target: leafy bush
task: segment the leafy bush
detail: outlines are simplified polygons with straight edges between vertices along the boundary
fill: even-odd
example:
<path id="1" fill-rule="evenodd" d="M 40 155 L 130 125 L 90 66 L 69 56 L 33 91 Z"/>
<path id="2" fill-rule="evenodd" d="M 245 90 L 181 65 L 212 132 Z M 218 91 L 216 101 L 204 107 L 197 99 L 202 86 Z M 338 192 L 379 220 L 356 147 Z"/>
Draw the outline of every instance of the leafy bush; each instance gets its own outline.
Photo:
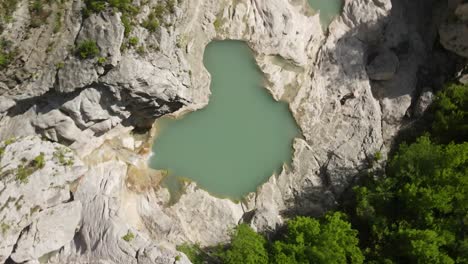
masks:
<path id="1" fill-rule="evenodd" d="M 11 62 L 14 56 L 15 55 L 13 51 L 10 51 L 11 45 L 11 43 L 10 42 L 3 39 L 0 39 L 0 69 L 6 68 Z"/>
<path id="2" fill-rule="evenodd" d="M 40 155 L 36 156 L 34 160 L 33 161 L 33 166 L 37 168 L 43 168 L 45 165 L 44 153 L 42 152 L 41 151 Z"/>
<path id="3" fill-rule="evenodd" d="M 98 13 L 104 11 L 108 7 L 114 8 L 122 13 L 121 20 L 123 24 L 125 29 L 124 34 L 127 37 L 130 33 L 133 27 L 133 23 L 131 19 L 134 16 L 139 13 L 139 8 L 133 4 L 131 0 L 85 0 L 85 7 L 82 11 L 84 17 L 89 17 L 93 13 Z"/>
<path id="4" fill-rule="evenodd" d="M 153 10 L 153 12 L 155 16 L 158 20 L 162 20 L 164 16 L 164 15 L 166 12 L 166 7 L 162 4 L 158 4 Z"/>
<path id="5" fill-rule="evenodd" d="M 146 51 L 145 47 L 142 45 L 140 45 L 136 50 L 136 52 L 140 55 L 144 55 Z"/>
<path id="6" fill-rule="evenodd" d="M 266 239 L 261 236 L 253 231 L 247 224 L 242 224 L 237 226 L 231 235 L 231 242 L 227 250 L 220 255 L 222 262 L 228 264 L 235 264 L 239 263 L 250 264 L 257 264 L 268 263 L 268 253 L 266 249 Z"/>
<path id="7" fill-rule="evenodd" d="M 72 152 L 68 149 L 64 148 L 58 148 L 54 151 L 53 155 L 58 161 L 60 165 L 65 166 L 72 166 L 74 163 L 73 157 L 69 155 Z"/>
<path id="8" fill-rule="evenodd" d="M 355 188 L 357 199 L 356 214 L 363 244 L 367 247 L 369 258 L 379 261 L 385 259 L 402 263 L 454 263 L 458 259 L 463 263 L 468 262 L 466 230 L 466 220 L 468 209 L 468 143 L 459 144 L 439 145 L 432 143 L 428 136 L 423 136 L 415 143 L 410 145 L 402 144 L 399 150 L 390 162 L 387 171 L 387 176 L 383 179 L 372 180 L 365 186 Z"/>
<path id="9" fill-rule="evenodd" d="M 58 33 L 62 27 L 62 22 L 63 12 L 59 10 L 56 15 L 55 20 L 53 31 L 54 33 Z"/>
<path id="10" fill-rule="evenodd" d="M 97 60 L 97 62 L 99 65 L 103 65 L 107 62 L 107 58 L 103 57 L 99 57 Z"/>
<path id="11" fill-rule="evenodd" d="M 10 61 L 8 56 L 2 52 L 0 50 L 0 69 L 6 67 L 9 63 Z"/>
<path id="12" fill-rule="evenodd" d="M 76 55 L 82 59 L 88 59 L 96 57 L 99 53 L 100 52 L 98 47 L 95 41 L 91 40 L 84 40 L 78 44 L 75 51 Z"/>
<path id="13" fill-rule="evenodd" d="M 344 214 L 340 213 L 335 213 L 326 216 L 322 221 L 307 217 L 298 217 L 288 222 L 286 228 L 285 234 L 277 240 L 270 243 L 262 236 L 256 233 L 246 224 L 242 224 L 236 227 L 232 233 L 230 244 L 224 247 L 219 246 L 214 252 L 206 252 L 197 246 L 192 246 L 184 245 L 177 248 L 186 254 L 193 263 L 206 263 L 207 260 L 213 259 L 217 262 L 230 264 L 285 263 L 363 263 L 364 258 L 358 246 L 357 231 L 352 229 L 350 223 L 344 220 Z"/>
<path id="14" fill-rule="evenodd" d="M 156 5 L 150 13 L 148 17 L 141 25 L 147 29 L 151 32 L 155 32 L 160 25 L 164 23 L 164 18 L 166 14 L 170 13 L 174 13 L 175 11 L 176 2 L 173 0 L 166 0 L 164 4 L 160 3 L 161 4 Z"/>
<path id="15" fill-rule="evenodd" d="M 107 5 L 107 1 L 103 0 L 85 0 L 85 6 L 82 11 L 82 13 L 84 17 L 88 17 L 93 13 L 98 13 L 104 10 L 106 10 L 105 9 Z"/>
<path id="16" fill-rule="evenodd" d="M 60 61 L 62 62 L 57 62 L 55 65 L 58 70 L 62 69 L 65 65 L 64 62 Z"/>
<path id="17" fill-rule="evenodd" d="M 129 38 L 128 42 L 130 46 L 136 46 L 138 44 L 139 40 L 137 37 L 133 37 Z"/>
<path id="18" fill-rule="evenodd" d="M 202 264 L 204 263 L 204 259 L 202 250 L 199 245 L 190 245 L 185 243 L 176 247 L 177 250 L 183 253 L 190 259 L 193 264 Z"/>
<path id="19" fill-rule="evenodd" d="M 151 32 L 155 32 L 156 31 L 160 24 L 158 19 L 155 13 L 156 12 L 151 12 L 148 17 L 144 22 L 143 20 L 142 26 L 147 29 L 147 30 Z"/>
<path id="20" fill-rule="evenodd" d="M 460 142 L 465 141 L 468 134 L 468 85 L 461 85 L 451 84 L 441 91 L 437 96 L 433 106 L 435 113 L 435 120 L 433 124 L 433 135 L 439 142 L 446 143 L 451 141 Z"/>
<path id="21" fill-rule="evenodd" d="M 23 184 L 28 183 L 29 176 L 38 170 L 43 168 L 45 166 L 44 153 L 41 152 L 38 156 L 35 157 L 35 159 L 26 164 L 26 160 L 21 161 L 24 162 L 18 166 L 16 170 L 16 180 Z"/>
<path id="22" fill-rule="evenodd" d="M 0 224 L 0 228 L 2 235 L 6 235 L 4 234 L 12 227 L 9 224 L 1 222 Z"/>
<path id="23" fill-rule="evenodd" d="M 124 28 L 124 36 L 127 37 L 131 32 L 133 28 L 133 24 L 128 15 L 125 14 L 121 16 L 121 20 L 123 24 Z"/>
<path id="24" fill-rule="evenodd" d="M 28 183 L 29 179 L 28 181 L 29 176 L 33 173 L 32 169 L 23 165 L 19 165 L 16 170 L 16 180 L 17 180 L 21 183 L 25 184 Z"/>
<path id="25" fill-rule="evenodd" d="M 363 263 L 364 258 L 362 253 L 358 246 L 357 231 L 351 228 L 351 224 L 344 220 L 345 215 L 341 213 L 334 213 L 326 216 L 321 222 L 316 219 L 308 217 L 298 217 L 292 220 L 287 223 L 287 231 L 283 238 L 273 243 L 271 263 L 344 263 Z"/>
<path id="26" fill-rule="evenodd" d="M 136 237 L 135 236 L 129 229 L 127 233 L 127 234 L 122 237 L 122 239 L 126 241 L 127 242 L 133 241 L 132 240 Z"/>

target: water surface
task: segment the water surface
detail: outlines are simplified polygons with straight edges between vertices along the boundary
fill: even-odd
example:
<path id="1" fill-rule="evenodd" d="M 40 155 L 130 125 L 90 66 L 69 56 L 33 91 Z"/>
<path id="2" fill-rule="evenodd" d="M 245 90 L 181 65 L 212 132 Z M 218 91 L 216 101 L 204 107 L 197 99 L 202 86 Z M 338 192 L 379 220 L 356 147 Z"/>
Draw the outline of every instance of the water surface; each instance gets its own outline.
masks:
<path id="1" fill-rule="evenodd" d="M 309 4 L 312 8 L 313 9 L 317 11 L 320 11 L 320 17 L 323 28 L 327 28 L 334 18 L 340 15 L 343 5 L 343 0 L 308 0 Z"/>
<path id="2" fill-rule="evenodd" d="M 186 178 L 194 181 L 202 188 L 218 196 L 239 199 L 256 188 L 275 172 L 279 173 L 284 163 L 289 163 L 291 159 L 293 138 L 300 134 L 286 103 L 274 101 L 266 89 L 262 87 L 263 76 L 256 65 L 251 51 L 245 43 L 237 41 L 214 41 L 206 47 L 204 58 L 205 66 L 212 76 L 211 89 L 212 93 L 208 105 L 203 109 L 188 114 L 178 120 L 162 119 L 158 124 L 160 131 L 154 143 L 151 167 L 162 170 L 168 170 L 169 175 L 165 178 L 164 183 L 173 193 L 178 191 L 180 179 Z"/>

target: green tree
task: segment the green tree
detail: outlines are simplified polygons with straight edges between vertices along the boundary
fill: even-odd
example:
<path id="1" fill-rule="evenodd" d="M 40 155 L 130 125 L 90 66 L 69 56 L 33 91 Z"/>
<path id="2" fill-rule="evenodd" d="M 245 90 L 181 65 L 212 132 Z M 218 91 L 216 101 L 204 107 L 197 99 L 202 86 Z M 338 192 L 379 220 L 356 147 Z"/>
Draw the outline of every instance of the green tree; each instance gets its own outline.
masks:
<path id="1" fill-rule="evenodd" d="M 435 118 L 433 125 L 433 135 L 439 142 L 446 143 L 451 141 L 460 142 L 466 141 L 468 134 L 468 85 L 449 84 L 442 92 L 438 93 L 433 105 Z"/>
<path id="2" fill-rule="evenodd" d="M 428 136 L 423 136 L 411 145 L 402 144 L 399 150 L 390 161 L 387 170 L 387 176 L 382 179 L 373 180 L 365 186 L 355 188 L 357 203 L 355 210 L 358 220 L 356 224 L 359 228 L 363 244 L 368 247 L 367 251 L 369 258 L 376 261 L 391 260 L 397 263 L 455 263 L 468 263 L 466 247 L 466 237 L 468 214 L 468 143 L 443 145 L 434 144 Z"/>
<path id="3" fill-rule="evenodd" d="M 265 238 L 254 231 L 246 224 L 241 224 L 235 228 L 231 236 L 231 242 L 226 251 L 219 254 L 222 261 L 222 263 L 231 264 L 257 264 L 268 263 L 268 253 L 266 249 L 266 244 L 267 242 Z"/>
<path id="4" fill-rule="evenodd" d="M 181 252 L 185 254 L 193 264 L 203 264 L 205 261 L 203 252 L 199 245 L 195 244 L 196 245 L 192 245 L 185 243 L 184 244 L 177 246 L 176 249 Z"/>
<path id="5" fill-rule="evenodd" d="M 274 243 L 272 249 L 272 263 L 279 263 L 363 263 L 364 259 L 363 255 L 358 245 L 357 231 L 352 229 L 350 223 L 344 220 L 345 216 L 343 213 L 336 212 L 325 217 L 324 221 L 321 222 L 313 218 L 305 217 L 298 217 L 288 222 L 286 234 L 284 238 Z"/>

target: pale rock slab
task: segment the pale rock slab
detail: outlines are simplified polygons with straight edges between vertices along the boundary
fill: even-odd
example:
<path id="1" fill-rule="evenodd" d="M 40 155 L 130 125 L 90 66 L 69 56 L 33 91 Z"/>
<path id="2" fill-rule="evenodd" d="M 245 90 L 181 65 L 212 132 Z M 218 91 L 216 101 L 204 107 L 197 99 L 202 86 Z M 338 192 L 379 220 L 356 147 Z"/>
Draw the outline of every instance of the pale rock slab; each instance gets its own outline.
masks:
<path id="1" fill-rule="evenodd" d="M 80 201 L 75 201 L 68 203 L 59 205 L 40 212 L 36 217 L 36 219 L 28 229 L 21 236 L 17 243 L 17 247 L 11 257 L 14 261 L 18 263 L 37 259 L 45 254 L 59 249 L 67 243 L 71 241 L 75 235 L 75 231 L 81 218 L 81 211 L 82 207 Z"/>
<path id="2" fill-rule="evenodd" d="M 17 258 L 24 260 L 34 259 L 38 254 L 47 253 L 64 244 L 69 237 L 73 236 L 76 223 L 70 219 L 80 214 L 79 203 L 67 205 L 71 198 L 69 185 L 85 173 L 87 169 L 83 164 L 68 148 L 57 143 L 42 141 L 39 137 L 30 137 L 11 139 L 7 142 L 3 141 L 0 145 L 4 150 L 0 158 L 0 220 L 0 233 L 2 237 L 0 241 L 0 263 L 2 263 L 9 257 L 21 234 L 25 228 L 31 225 L 36 227 L 39 231 L 31 230 L 36 237 L 31 241 L 29 235 L 20 240 L 22 245 Z M 64 227 L 55 234 L 58 240 L 51 240 L 51 228 L 60 227 L 62 223 L 61 216 L 69 220 L 70 228 Z M 37 167 L 33 161 L 43 159 L 43 167 Z M 72 161 L 66 167 L 61 163 L 66 160 Z M 55 210 L 55 214 L 48 216 L 42 212 L 51 212 Z M 62 159 L 58 159 L 58 153 L 63 153 Z M 24 175 L 20 179 L 18 175 Z"/>

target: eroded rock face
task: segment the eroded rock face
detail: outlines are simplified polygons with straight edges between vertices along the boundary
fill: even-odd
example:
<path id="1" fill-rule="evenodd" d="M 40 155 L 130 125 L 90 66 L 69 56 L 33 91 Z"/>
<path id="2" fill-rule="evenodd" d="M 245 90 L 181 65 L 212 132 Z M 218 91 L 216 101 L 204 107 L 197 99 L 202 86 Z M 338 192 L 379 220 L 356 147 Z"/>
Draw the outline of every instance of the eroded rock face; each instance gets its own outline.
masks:
<path id="1" fill-rule="evenodd" d="M 60 8 L 67 10 L 61 30 L 52 34 L 54 23 L 45 23 L 42 27 L 23 29 L 29 21 L 19 21 L 10 25 L 8 29 L 3 32 L 2 36 L 15 43 L 19 54 L 31 54 L 22 65 L 13 64 L 4 72 L 6 76 L 13 76 L 20 72 L 36 75 L 14 84 L 0 78 L 0 83 L 8 89 L 1 90 L 2 100 L 0 104 L 2 112 L 0 123 L 0 140 L 13 136 L 24 136 L 34 134 L 40 134 L 54 141 L 80 145 L 87 142 L 90 137 L 97 137 L 109 131 L 122 122 L 148 128 L 156 118 L 166 113 L 175 111 L 188 102 L 185 98 L 190 98 L 187 87 L 191 84 L 188 66 L 180 50 L 176 48 L 174 35 L 163 34 L 157 38 L 148 35 L 147 31 L 141 34 L 148 46 L 161 47 L 165 42 L 172 43 L 162 52 L 152 52 L 143 58 L 133 50 L 122 55 L 120 51 L 123 44 L 124 29 L 119 14 L 108 10 L 99 14 L 93 14 L 84 21 L 81 13 L 82 1 L 71 1 Z M 77 55 L 76 48 L 85 40 L 95 41 L 100 53 L 95 58 L 83 59 Z M 48 41 L 52 44 L 47 52 L 42 49 L 41 43 Z M 42 55 L 48 53 L 47 60 L 34 59 L 35 54 Z M 23 31 L 30 31 L 30 35 L 15 35 L 10 32 Z M 28 10 L 19 7 L 16 12 L 19 16 Z M 35 47 L 30 44 L 33 35 L 39 47 Z M 82 115 L 86 112 L 93 113 L 93 117 Z M 70 104 L 75 106 L 70 110 Z"/>
<path id="2" fill-rule="evenodd" d="M 137 258 L 138 252 L 145 251 L 153 252 L 153 256 L 149 255 L 144 258 L 165 259 L 174 261 L 177 254 L 171 249 L 161 249 L 156 252 L 156 247 L 148 237 L 137 229 L 130 226 L 125 220 L 132 217 L 139 218 L 137 214 L 132 216 L 123 211 L 122 205 L 126 191 L 124 185 L 124 181 L 127 165 L 118 161 L 108 161 L 91 168 L 83 178 L 75 194 L 75 199 L 83 204 L 81 226 L 75 238 L 53 261 L 60 263 L 84 263 L 88 261 L 110 261 L 114 263 L 139 263 Z M 126 234 L 131 234 L 126 238 Z"/>
<path id="3" fill-rule="evenodd" d="M 0 166 L 0 232 L 2 236 L 0 243 L 0 263 L 2 263 L 11 255 L 13 259 L 19 262 L 36 259 L 44 254 L 60 248 L 71 240 L 74 236 L 81 213 L 81 202 L 70 202 L 70 184 L 86 172 L 86 168 L 80 160 L 66 147 L 56 143 L 45 142 L 37 137 L 27 137 L 19 139 L 11 139 L 1 143 Z M 16 244 L 16 250 L 12 251 Z"/>
<path id="4" fill-rule="evenodd" d="M 96 263 L 100 261 L 115 263 L 173 263 L 177 257 L 180 263 L 190 263 L 184 255 L 175 251 L 174 246 L 160 240 L 157 244 L 147 234 L 143 224 L 138 224 L 139 214 L 129 215 L 126 198 L 131 195 L 126 189 L 124 182 L 126 175 L 127 164 L 116 160 L 102 162 L 89 168 L 68 148 L 60 144 L 43 141 L 37 137 L 25 137 L 1 142 L 0 171 L 0 233 L 2 238 L 0 242 L 0 263 L 9 258 L 18 263 L 38 263 L 39 258 L 46 256 L 50 263 Z M 128 233 L 132 235 L 125 238 Z"/>
<path id="5" fill-rule="evenodd" d="M 17 243 L 17 247 L 11 257 L 15 262 L 22 263 L 22 262 L 35 260 L 47 253 L 48 253 L 58 250 L 73 239 L 81 217 L 82 205 L 80 201 L 74 201 L 69 203 L 59 205 L 52 208 L 45 209 L 38 214 L 35 220 L 32 224 L 26 231 L 22 233 Z"/>
<path id="6" fill-rule="evenodd" d="M 268 0 L 239 1 L 215 0 L 182 1 L 168 17 L 166 25 L 151 33 L 140 25 L 157 1 L 150 1 L 137 16 L 131 36 L 139 39 L 140 50 L 125 44 L 121 14 L 107 10 L 84 19 L 81 13 L 82 1 L 68 1 L 62 6 L 64 13 L 62 28 L 54 33 L 54 15 L 40 28 L 30 28 L 27 1 L 22 0 L 13 14 L 17 19 L 7 26 L 1 35 L 17 45 L 20 58 L 0 74 L 0 141 L 16 135 L 27 137 L 6 147 L 1 159 L 0 204 L 0 231 L 5 230 L 5 239 L 0 240 L 0 264 L 10 257 L 16 261 L 37 262 L 38 257 L 47 253 L 50 263 L 171 263 L 188 263 L 187 257 L 175 251 L 175 245 L 185 242 L 213 245 L 228 240 L 228 231 L 243 220 L 259 231 L 275 229 L 289 216 L 297 213 L 317 215 L 334 206 L 342 193 L 360 173 L 368 169 L 376 151 L 386 152 L 399 128 L 404 124 L 413 102 L 417 102 L 415 112 L 423 112 L 432 97 L 425 92 L 420 99 L 415 98 L 419 86 L 418 73 L 429 57 L 439 24 L 432 20 L 432 1 L 374 0 L 346 0 L 340 17 L 331 24 L 326 35 L 322 30 L 318 15 L 312 15 L 305 1 Z M 154 185 L 151 176 L 147 187 L 133 173 L 148 159 L 151 138 L 141 138 L 128 132 L 135 127 L 149 129 L 156 118 L 168 113 L 198 110 L 208 104 L 210 76 L 203 65 L 204 47 L 214 39 L 233 39 L 246 41 L 253 50 L 256 60 L 266 79 L 265 86 L 275 98 L 287 101 L 304 137 L 295 140 L 293 163 L 271 178 L 241 202 L 217 198 L 189 183 L 177 203 L 170 205 L 167 189 Z M 87 38 L 95 41 L 105 62 L 98 63 L 97 58 L 81 60 L 70 47 Z M 18 166 L 29 164 L 44 151 L 45 167 L 36 170 L 23 182 L 16 181 Z M 64 147 L 68 144 L 74 153 L 67 151 L 65 157 L 73 157 L 74 165 L 62 164 L 55 151 Z M 59 218 L 67 219 L 68 225 L 57 224 L 62 235 L 52 238 L 49 228 Z M 40 135 L 54 143 L 42 141 L 30 135 Z M 69 183 L 79 178 L 74 189 L 70 190 Z M 464 21 L 463 8 L 456 14 Z M 48 52 L 49 41 L 54 43 Z"/>

